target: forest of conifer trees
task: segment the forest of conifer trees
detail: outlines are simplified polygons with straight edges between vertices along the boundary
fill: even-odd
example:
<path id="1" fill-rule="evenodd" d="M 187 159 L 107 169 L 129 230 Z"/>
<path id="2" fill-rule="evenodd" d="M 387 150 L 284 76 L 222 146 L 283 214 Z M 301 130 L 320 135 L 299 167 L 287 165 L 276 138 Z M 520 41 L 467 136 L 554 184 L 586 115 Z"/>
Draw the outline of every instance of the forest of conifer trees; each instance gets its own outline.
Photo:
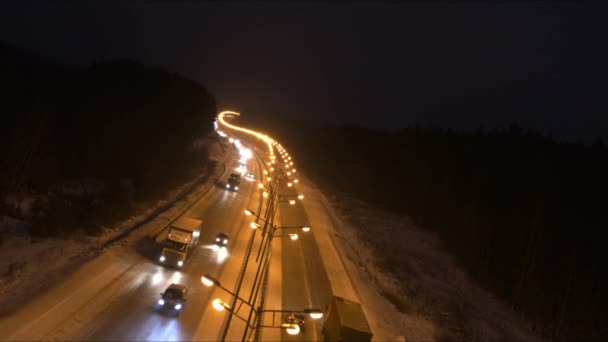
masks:
<path id="1" fill-rule="evenodd" d="M 420 226 L 438 233 L 444 246 L 461 266 L 483 287 L 493 292 L 534 324 L 535 330 L 546 337 L 568 340 L 594 340 L 600 338 L 608 319 L 604 309 L 608 302 L 603 290 L 608 284 L 608 276 L 602 271 L 608 267 L 608 260 L 604 253 L 604 232 L 608 222 L 608 203 L 605 196 L 608 191 L 608 153 L 600 140 L 590 145 L 556 142 L 549 136 L 514 125 L 505 129 L 460 131 L 423 127 L 404 128 L 393 134 L 355 126 L 333 126 L 307 125 L 299 123 L 297 129 L 280 126 L 281 137 L 297 159 L 302 170 L 330 191 L 350 193 L 376 206 L 409 216 Z"/>
<path id="2" fill-rule="evenodd" d="M 5 97 L 0 136 L 0 153 L 2 157 L 2 177 L 0 181 L 3 213 L 32 222 L 32 234 L 40 236 L 61 235 L 79 227 L 94 233 L 102 223 L 121 218 L 130 213 L 132 203 L 137 200 L 146 201 L 158 199 L 171 188 L 192 178 L 195 171 L 202 170 L 207 162 L 205 151 L 194 151 L 191 147 L 195 139 L 210 132 L 216 111 L 214 98 L 203 86 L 162 69 L 127 60 L 102 61 L 87 67 L 78 67 L 62 65 L 6 45 L 0 45 L 3 80 L 2 92 Z M 29 210 L 25 213 L 17 207 L 29 201 Z M 82 189 L 78 194 L 65 190 L 74 187 Z"/>

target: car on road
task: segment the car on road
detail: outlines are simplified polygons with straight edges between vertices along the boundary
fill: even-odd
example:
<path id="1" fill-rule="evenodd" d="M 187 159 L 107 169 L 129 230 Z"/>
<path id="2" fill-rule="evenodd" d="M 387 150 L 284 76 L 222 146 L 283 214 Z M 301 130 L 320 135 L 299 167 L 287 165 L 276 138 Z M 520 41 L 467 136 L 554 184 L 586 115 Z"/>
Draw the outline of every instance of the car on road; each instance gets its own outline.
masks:
<path id="1" fill-rule="evenodd" d="M 161 298 L 157 302 L 159 306 L 163 309 L 171 310 L 176 313 L 179 314 L 183 308 L 187 300 L 188 294 L 188 289 L 186 286 L 173 283 L 168 286 L 166 290 L 160 294 Z"/>
<path id="2" fill-rule="evenodd" d="M 231 189 L 235 191 L 237 191 L 239 187 L 241 178 L 239 174 L 233 173 L 232 172 L 229 176 L 227 184 L 226 183 L 226 188 L 230 190 Z"/>
<path id="3" fill-rule="evenodd" d="M 214 245 L 218 246 L 219 247 L 226 247 L 228 243 L 228 235 L 222 232 L 218 233 L 214 241 Z"/>
<path id="4" fill-rule="evenodd" d="M 255 180 L 254 179 L 254 176 L 252 172 L 246 172 L 245 174 L 245 178 L 251 181 Z"/>

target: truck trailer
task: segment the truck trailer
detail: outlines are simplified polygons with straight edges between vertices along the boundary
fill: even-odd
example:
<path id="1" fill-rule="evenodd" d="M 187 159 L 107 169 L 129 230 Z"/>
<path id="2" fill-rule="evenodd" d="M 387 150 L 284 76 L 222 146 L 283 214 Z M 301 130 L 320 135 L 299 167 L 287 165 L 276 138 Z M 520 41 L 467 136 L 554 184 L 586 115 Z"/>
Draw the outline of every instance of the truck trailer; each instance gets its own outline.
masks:
<path id="1" fill-rule="evenodd" d="M 180 217 L 170 225 L 168 232 L 162 243 L 162 251 L 159 260 L 162 265 L 171 266 L 181 268 L 184 264 L 198 242 L 203 221 L 186 217 Z"/>
<path id="2" fill-rule="evenodd" d="M 324 341 L 371 341 L 373 335 L 362 309 L 361 304 L 353 301 L 348 300 L 334 295 L 326 311 L 326 316 L 322 331 Z"/>

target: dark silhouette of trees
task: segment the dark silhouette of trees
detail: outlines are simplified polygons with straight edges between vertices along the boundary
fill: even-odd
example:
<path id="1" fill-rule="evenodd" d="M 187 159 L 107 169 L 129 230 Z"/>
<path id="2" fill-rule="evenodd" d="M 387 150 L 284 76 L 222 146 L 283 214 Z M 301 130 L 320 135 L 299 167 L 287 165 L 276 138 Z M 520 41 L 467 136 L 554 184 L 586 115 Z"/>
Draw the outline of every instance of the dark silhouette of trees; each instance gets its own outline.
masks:
<path id="1" fill-rule="evenodd" d="M 24 194 L 36 197 L 35 210 L 27 219 L 34 222 L 34 233 L 39 235 L 60 234 L 80 226 L 93 233 L 100 224 L 129 215 L 133 200 L 155 200 L 169 189 L 192 176 L 193 170 L 201 170 L 207 161 L 206 153 L 189 148 L 197 137 L 210 132 L 216 111 L 214 98 L 201 85 L 162 69 L 127 60 L 102 61 L 83 69 L 65 66 L 4 44 L 0 44 L 0 60 L 4 78 L 2 88 L 4 113 L 0 130 L 0 151 L 3 155 L 0 187 L 3 200 L 7 195 Z M 102 184 L 93 192 L 84 189 L 77 195 L 64 193 L 65 185 L 73 182 L 84 184 Z M 5 210 L 16 216 L 16 212 L 5 206 Z"/>
<path id="2" fill-rule="evenodd" d="M 291 129 L 283 124 L 280 128 L 266 127 L 267 131 L 280 133 L 277 140 L 282 141 L 299 162 L 299 168 L 330 189 L 348 192 L 377 206 L 411 216 L 419 225 L 438 232 L 445 247 L 463 268 L 484 287 L 492 291 L 535 324 L 535 329 L 544 336 L 560 340 L 606 339 L 600 329 L 608 324 L 605 308 L 608 302 L 603 290 L 607 284 L 604 231 L 608 225 L 608 152 L 599 139 L 590 146 L 579 143 L 557 143 L 549 136 L 514 125 L 504 129 L 488 131 L 459 131 L 425 127 L 410 127 L 391 134 L 354 126 L 324 126 L 299 123 Z"/>

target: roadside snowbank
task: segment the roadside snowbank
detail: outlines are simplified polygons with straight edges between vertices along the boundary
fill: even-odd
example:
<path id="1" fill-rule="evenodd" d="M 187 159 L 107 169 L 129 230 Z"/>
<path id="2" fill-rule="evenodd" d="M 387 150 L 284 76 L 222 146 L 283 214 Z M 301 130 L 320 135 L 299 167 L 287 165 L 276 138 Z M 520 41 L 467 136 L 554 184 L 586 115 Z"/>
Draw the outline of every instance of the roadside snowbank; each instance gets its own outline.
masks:
<path id="1" fill-rule="evenodd" d="M 333 239 L 345 260 L 371 326 L 392 336 L 404 336 L 407 341 L 535 341 L 540 340 L 518 316 L 490 293 L 480 288 L 454 263 L 449 255 L 442 250 L 440 242 L 434 234 L 415 226 L 409 218 L 400 216 L 372 207 L 368 204 L 343 194 L 329 197 L 322 196 L 329 213 L 334 216 Z"/>
<path id="2" fill-rule="evenodd" d="M 2 246 L 0 250 L 0 315 L 8 314 L 24 301 L 52 286 L 70 272 L 98 255 L 114 243 L 125 243 L 133 238 L 126 236 L 136 229 L 151 230 L 160 229 L 183 210 L 190 202 L 208 190 L 224 173 L 224 163 L 229 154 L 224 152 L 222 146 L 217 142 L 209 140 L 209 159 L 214 162 L 195 179 L 183 185 L 167 194 L 167 199 L 149 203 L 136 204 L 142 209 L 139 214 L 130 217 L 112 227 L 102 227 L 101 234 L 93 236 L 77 233 L 66 239 L 32 239 L 27 232 L 27 223 L 6 217 L 0 217 L 0 230 L 3 234 Z"/>

